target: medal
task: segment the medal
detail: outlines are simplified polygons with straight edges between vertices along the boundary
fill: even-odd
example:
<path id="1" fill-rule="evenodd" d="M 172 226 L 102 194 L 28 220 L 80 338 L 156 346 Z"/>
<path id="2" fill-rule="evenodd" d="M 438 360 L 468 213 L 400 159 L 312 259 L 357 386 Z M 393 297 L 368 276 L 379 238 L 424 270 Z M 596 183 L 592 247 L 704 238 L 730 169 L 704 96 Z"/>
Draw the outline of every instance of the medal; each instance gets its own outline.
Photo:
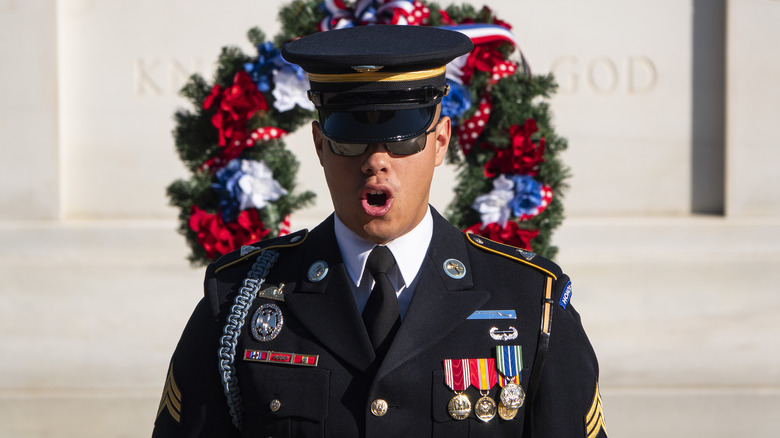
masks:
<path id="1" fill-rule="evenodd" d="M 474 409 L 475 415 L 482 421 L 487 422 L 494 418 L 497 412 L 497 407 L 495 401 L 488 396 L 490 389 L 497 383 L 497 375 L 494 358 L 481 358 L 479 359 L 469 359 L 469 368 L 471 376 L 471 383 L 479 390 L 482 396 L 477 402 Z"/>
<path id="2" fill-rule="evenodd" d="M 515 408 L 515 409 L 508 408 L 500 401 L 497 408 L 498 414 L 503 420 L 509 420 L 513 419 L 516 415 L 519 409 Z"/>
<path id="3" fill-rule="evenodd" d="M 474 408 L 475 415 L 482 421 L 487 422 L 494 418 L 497 412 L 497 408 L 496 404 L 493 399 L 486 395 L 478 400 Z"/>
<path id="4" fill-rule="evenodd" d="M 500 395 L 500 401 L 507 409 L 518 409 L 523 405 L 525 398 L 525 394 L 523 389 L 520 385 L 522 365 L 522 347 L 518 345 L 504 345 L 496 347 L 496 367 L 501 375 L 499 379 L 499 383 L 502 388 Z"/>
<path id="5" fill-rule="evenodd" d="M 456 395 L 449 401 L 448 406 L 448 411 L 451 417 L 456 420 L 461 420 L 465 419 L 469 416 L 471 409 L 471 403 L 467 396 L 466 396 L 461 393 L 456 393 Z"/>
<path id="6" fill-rule="evenodd" d="M 448 402 L 448 411 L 450 416 L 456 420 L 461 420 L 465 419 L 469 416 L 471 409 L 471 403 L 467 396 L 462 393 L 470 386 L 470 382 L 469 359 L 445 359 L 443 362 L 445 373 L 445 382 L 449 388 L 455 391 L 456 395 Z"/>

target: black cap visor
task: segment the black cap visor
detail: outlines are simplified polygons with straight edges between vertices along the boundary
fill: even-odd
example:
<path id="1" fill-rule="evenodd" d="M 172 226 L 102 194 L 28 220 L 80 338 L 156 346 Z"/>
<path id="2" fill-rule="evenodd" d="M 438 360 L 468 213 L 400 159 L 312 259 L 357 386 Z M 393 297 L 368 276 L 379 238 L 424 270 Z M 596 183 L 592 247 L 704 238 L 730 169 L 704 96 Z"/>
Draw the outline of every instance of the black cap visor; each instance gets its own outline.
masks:
<path id="1" fill-rule="evenodd" d="M 389 110 L 355 111 L 350 112 L 319 109 L 320 124 L 324 135 L 331 140 L 343 143 L 361 143 L 366 144 L 395 142 L 409 139 L 423 135 L 433 122 L 436 115 L 437 105 L 409 109 Z"/>

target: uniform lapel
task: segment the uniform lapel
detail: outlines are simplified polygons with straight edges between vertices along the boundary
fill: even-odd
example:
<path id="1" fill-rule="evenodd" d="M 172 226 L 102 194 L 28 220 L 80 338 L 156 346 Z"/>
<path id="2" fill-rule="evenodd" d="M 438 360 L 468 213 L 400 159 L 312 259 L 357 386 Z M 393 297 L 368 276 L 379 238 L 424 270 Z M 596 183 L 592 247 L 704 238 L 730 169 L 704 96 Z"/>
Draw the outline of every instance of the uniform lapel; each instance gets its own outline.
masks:
<path id="1" fill-rule="evenodd" d="M 367 369 L 374 359 L 374 354 L 361 317 L 358 312 L 350 286 L 348 277 L 333 230 L 333 215 L 310 232 L 303 257 L 303 263 L 299 266 L 303 271 L 297 275 L 301 278 L 293 293 L 285 295 L 285 301 L 290 311 L 300 323 L 308 329 L 325 347 L 344 360 L 361 370 Z M 328 272 L 321 281 L 310 281 L 307 277 L 307 271 L 311 265 L 318 261 L 324 261 L 328 267 Z"/>
<path id="2" fill-rule="evenodd" d="M 427 255 L 419 274 L 419 280 L 407 313 L 392 345 L 377 375 L 377 381 L 397 367 L 438 342 L 488 300 L 491 295 L 486 291 L 474 290 L 465 240 L 461 231 L 451 225 L 432 209 L 434 220 L 434 233 Z M 455 279 L 446 275 L 443 268 L 445 260 L 454 259 L 461 261 L 466 266 L 466 275 L 460 279 Z"/>

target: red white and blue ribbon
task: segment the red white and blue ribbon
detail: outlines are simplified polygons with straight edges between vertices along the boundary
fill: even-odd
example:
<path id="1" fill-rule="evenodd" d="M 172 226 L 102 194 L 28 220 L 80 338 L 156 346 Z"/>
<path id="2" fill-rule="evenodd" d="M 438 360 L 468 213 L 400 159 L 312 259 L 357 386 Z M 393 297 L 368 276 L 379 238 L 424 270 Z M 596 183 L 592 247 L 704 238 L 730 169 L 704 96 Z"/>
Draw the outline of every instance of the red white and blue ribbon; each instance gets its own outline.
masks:
<path id="1" fill-rule="evenodd" d="M 442 29 L 457 31 L 464 34 L 469 37 L 474 45 L 482 44 L 499 41 L 508 42 L 517 47 L 515 38 L 511 31 L 503 26 L 491 24 L 461 24 L 459 25 L 441 26 Z"/>
<path id="2" fill-rule="evenodd" d="M 351 27 L 356 25 L 379 24 L 406 25 L 416 25 L 427 24 L 427 19 L 430 14 L 430 9 L 418 1 L 412 0 L 358 0 L 354 8 L 347 6 L 343 0 L 325 0 L 320 6 L 327 15 L 318 25 L 318 30 L 323 31 Z"/>

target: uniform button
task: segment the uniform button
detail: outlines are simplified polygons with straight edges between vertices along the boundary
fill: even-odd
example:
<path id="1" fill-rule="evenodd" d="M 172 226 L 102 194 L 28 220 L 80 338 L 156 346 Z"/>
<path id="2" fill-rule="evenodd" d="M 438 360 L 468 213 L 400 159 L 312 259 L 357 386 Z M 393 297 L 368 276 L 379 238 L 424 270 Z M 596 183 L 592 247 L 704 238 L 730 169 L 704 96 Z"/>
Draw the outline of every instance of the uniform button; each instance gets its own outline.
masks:
<path id="1" fill-rule="evenodd" d="M 272 412 L 277 412 L 281 407 L 281 402 L 277 399 L 275 399 L 270 402 L 270 408 Z"/>
<path id="2" fill-rule="evenodd" d="M 377 399 L 372 402 L 371 407 L 371 411 L 374 416 L 380 417 L 386 414 L 388 409 L 388 405 L 386 401 L 382 399 Z"/>

